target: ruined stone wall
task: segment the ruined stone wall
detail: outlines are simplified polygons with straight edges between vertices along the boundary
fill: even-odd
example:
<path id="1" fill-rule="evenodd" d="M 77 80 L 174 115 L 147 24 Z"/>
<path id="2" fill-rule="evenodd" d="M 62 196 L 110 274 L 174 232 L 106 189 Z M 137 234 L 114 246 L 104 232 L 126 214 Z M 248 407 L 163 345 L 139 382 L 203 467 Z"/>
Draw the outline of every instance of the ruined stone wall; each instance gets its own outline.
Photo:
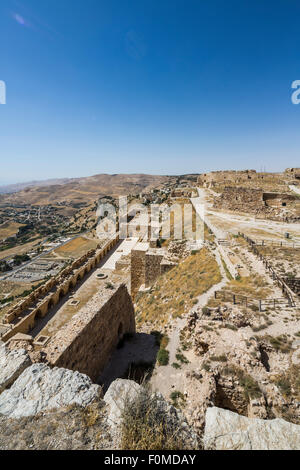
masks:
<path id="1" fill-rule="evenodd" d="M 217 184 L 240 183 L 241 182 L 260 178 L 261 175 L 254 170 L 246 170 L 242 171 L 215 171 L 208 173 L 201 174 L 198 178 L 198 185 L 201 186 L 211 187 Z"/>
<path id="2" fill-rule="evenodd" d="M 299 169 L 291 169 L 291 172 L 280 173 L 258 172 L 254 170 L 236 171 L 219 171 L 200 174 L 197 181 L 198 186 L 210 188 L 219 192 L 227 186 L 236 187 L 243 187 L 247 188 L 260 189 L 266 192 L 273 192 L 282 193 L 289 192 L 288 184 L 294 184 L 298 185 L 297 175 L 300 177 Z"/>
<path id="3" fill-rule="evenodd" d="M 136 245 L 135 249 L 131 250 L 131 294 L 132 298 L 134 298 L 142 284 L 145 284 L 145 277 L 146 257 L 146 253 L 148 249 L 149 245 L 145 243 L 141 243 Z"/>
<path id="4" fill-rule="evenodd" d="M 289 177 L 291 179 L 300 180 L 300 168 L 287 168 L 285 171 L 285 175 Z"/>
<path id="5" fill-rule="evenodd" d="M 152 252 L 150 251 L 146 253 L 145 266 L 145 287 L 148 287 L 152 285 L 160 275 L 161 273 L 161 269 L 160 267 L 164 254 L 158 250 L 156 251 L 158 252 Z"/>
<path id="6" fill-rule="evenodd" d="M 222 193 L 220 197 L 216 198 L 214 202 L 214 207 L 244 212 L 246 211 L 255 212 L 264 208 L 265 204 L 263 200 L 263 191 L 259 189 L 252 189 L 240 187 L 226 187 Z"/>
<path id="7" fill-rule="evenodd" d="M 109 359 L 111 354 L 125 333 L 135 333 L 135 319 L 134 310 L 131 298 L 125 285 L 121 284 L 112 291 L 107 289 L 95 295 L 83 309 L 68 323 L 57 332 L 44 349 L 47 361 L 53 366 L 63 367 L 69 369 L 75 370 L 88 375 L 91 379 L 95 381 L 103 370 Z"/>
<path id="8" fill-rule="evenodd" d="M 273 207 L 277 207 L 285 205 L 287 206 L 291 203 L 295 201 L 295 197 L 292 195 L 281 193 L 264 193 L 263 195 L 263 199 L 265 202 L 267 206 Z"/>
<path id="9" fill-rule="evenodd" d="M 221 195 L 214 200 L 214 208 L 241 212 L 242 213 L 250 213 L 254 215 L 276 220 L 287 220 L 291 221 L 297 218 L 297 202 L 295 197 L 291 194 L 275 192 L 273 193 L 265 192 L 261 189 L 229 186 L 224 188 Z"/>
<path id="10" fill-rule="evenodd" d="M 183 197 L 190 198 L 193 196 L 194 192 L 194 190 L 190 188 L 175 188 L 171 193 L 171 197 Z"/>
<path id="11" fill-rule="evenodd" d="M 75 261 L 55 278 L 50 280 L 43 286 L 25 298 L 23 302 L 19 304 L 6 314 L 3 322 L 8 324 L 14 322 L 14 326 L 1 337 L 2 341 L 6 341 L 13 337 L 17 333 L 27 334 L 33 329 L 38 319 L 45 317 L 50 309 L 59 302 L 62 297 L 67 294 L 70 289 L 74 288 L 79 280 L 83 279 L 110 250 L 119 240 L 118 233 L 113 239 L 106 243 L 104 247 L 96 251 L 92 250 L 82 257 Z M 15 321 L 19 316 L 19 321 Z"/>

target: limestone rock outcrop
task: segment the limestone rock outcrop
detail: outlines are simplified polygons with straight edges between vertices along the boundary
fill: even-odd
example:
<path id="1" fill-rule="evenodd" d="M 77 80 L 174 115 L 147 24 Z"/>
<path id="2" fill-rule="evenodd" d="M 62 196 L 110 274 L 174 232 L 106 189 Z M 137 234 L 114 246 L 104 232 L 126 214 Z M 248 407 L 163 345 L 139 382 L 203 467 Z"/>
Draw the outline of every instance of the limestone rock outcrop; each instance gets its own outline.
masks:
<path id="1" fill-rule="evenodd" d="M 296 450 L 300 448 L 300 426 L 287 422 L 282 419 L 265 420 L 241 416 L 231 411 L 215 407 L 207 408 L 204 436 L 203 440 L 205 449 L 228 450 Z"/>
<path id="2" fill-rule="evenodd" d="M 113 439 L 117 449 L 120 442 L 121 435 L 120 431 L 122 426 L 122 415 L 125 408 L 126 404 L 131 403 L 134 407 L 134 403 L 139 401 L 144 400 L 143 391 L 143 386 L 139 385 L 134 381 L 122 379 L 118 379 L 113 382 L 104 396 L 104 401 L 109 408 L 108 413 L 108 423 L 111 428 Z M 156 396 L 157 416 L 157 422 L 160 422 L 162 415 L 169 429 L 174 429 L 181 437 L 185 445 L 189 448 L 198 449 L 198 444 L 197 437 L 193 429 L 188 425 L 186 420 L 182 413 L 166 401 L 160 393 L 155 393 L 150 396 Z M 143 402 L 146 410 L 148 402 Z"/>
<path id="3" fill-rule="evenodd" d="M 25 350 L 21 349 L 11 351 L 4 346 L 6 345 L 0 343 L 0 393 L 13 384 L 13 383 L 22 373 L 25 369 L 31 365 L 31 361 L 29 356 Z"/>
<path id="4" fill-rule="evenodd" d="M 136 398 L 140 390 L 140 386 L 135 382 L 130 380 L 122 379 L 116 379 L 110 386 L 104 396 L 104 400 L 109 407 L 108 422 L 112 427 L 116 427 L 120 426 L 122 415 L 125 405 L 128 400 L 132 401 Z"/>
<path id="5" fill-rule="evenodd" d="M 13 384 L 10 389 L 4 391 L 0 396 L 0 414 L 13 418 L 19 418 L 27 416 L 35 415 L 40 412 L 55 409 L 74 404 L 85 407 L 98 398 L 101 394 L 101 387 L 93 384 L 89 377 L 83 374 L 65 369 L 59 368 L 52 369 L 44 364 L 39 363 L 32 365 L 25 370 Z"/>

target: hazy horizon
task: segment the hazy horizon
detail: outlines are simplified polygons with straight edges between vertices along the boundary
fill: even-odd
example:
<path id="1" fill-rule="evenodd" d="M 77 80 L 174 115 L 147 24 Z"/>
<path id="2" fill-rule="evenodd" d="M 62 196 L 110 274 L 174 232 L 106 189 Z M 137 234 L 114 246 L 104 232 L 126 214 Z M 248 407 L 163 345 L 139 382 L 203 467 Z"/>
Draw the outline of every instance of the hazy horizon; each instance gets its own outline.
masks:
<path id="1" fill-rule="evenodd" d="M 131 175 L 132 174 L 140 174 L 170 176 L 176 176 L 188 174 L 199 174 L 212 171 L 225 171 L 238 170 L 238 171 L 250 169 L 259 172 L 277 173 L 282 172 L 290 166 L 283 166 L 281 170 L 274 171 L 263 168 L 258 169 L 250 167 L 248 168 L 220 168 L 209 170 L 205 169 L 202 171 L 191 171 L 183 173 L 159 173 L 151 172 L 147 173 L 141 172 L 142 173 L 134 172 L 111 173 L 105 172 L 98 172 L 93 174 L 76 176 L 59 176 L 50 178 L 46 177 L 37 178 L 29 180 L 10 180 L 0 179 L 0 187 L 14 185 L 18 184 L 42 183 L 51 180 L 77 179 L 82 178 L 86 178 L 102 174 L 112 175 L 117 174 Z"/>

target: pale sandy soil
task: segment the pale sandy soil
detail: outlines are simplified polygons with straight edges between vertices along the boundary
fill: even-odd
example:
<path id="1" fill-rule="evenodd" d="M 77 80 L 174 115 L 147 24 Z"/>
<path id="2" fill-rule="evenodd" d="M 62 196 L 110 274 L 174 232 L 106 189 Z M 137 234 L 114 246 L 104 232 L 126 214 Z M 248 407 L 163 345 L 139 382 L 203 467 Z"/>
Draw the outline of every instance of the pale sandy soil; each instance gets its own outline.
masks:
<path id="1" fill-rule="evenodd" d="M 172 364 L 177 362 L 176 355 L 180 346 L 180 332 L 187 326 L 187 319 L 189 312 L 187 312 L 183 318 L 179 319 L 172 325 L 172 329 L 167 332 L 170 339 L 167 349 L 169 352 L 169 364 L 166 366 L 161 366 L 157 365 L 151 380 L 151 385 L 153 390 L 158 390 L 168 400 L 172 391 L 177 390 L 183 393 L 185 389 L 186 377 L 185 375 L 188 370 L 194 370 L 199 367 L 199 358 L 191 351 L 183 353 L 190 360 L 189 364 L 183 364 L 180 369 L 173 368 Z M 209 299 L 213 296 L 215 291 L 222 289 L 227 284 L 227 278 L 218 253 L 216 255 L 216 259 L 219 265 L 222 276 L 222 281 L 212 287 L 205 293 L 198 297 L 198 303 L 190 310 L 200 309 L 206 305 Z"/>
<path id="2" fill-rule="evenodd" d="M 218 324 L 205 334 L 212 339 L 210 343 L 213 347 L 209 352 L 218 355 L 222 354 L 235 356 L 238 363 L 240 355 L 248 354 L 246 342 L 253 335 L 262 336 L 269 335 L 275 337 L 285 334 L 293 341 L 293 345 L 298 348 L 299 340 L 294 336 L 300 329 L 300 308 L 289 309 L 284 307 L 270 312 L 269 319 L 273 322 L 261 331 L 253 332 L 251 326 L 240 328 L 236 331 L 229 329 L 222 329 L 221 334 L 218 330 Z M 199 394 L 202 394 L 202 389 L 193 390 L 190 385 L 190 380 L 187 376 L 187 372 L 199 370 L 202 360 L 192 349 L 185 351 L 180 351 L 188 360 L 189 364 L 181 364 L 180 370 L 171 366 L 175 362 L 180 362 L 175 358 L 181 345 L 180 338 L 180 333 L 187 324 L 187 319 L 189 313 L 172 325 L 166 333 L 170 339 L 167 348 L 170 354 L 168 366 L 156 366 L 151 382 L 152 388 L 161 392 L 166 399 L 170 399 L 170 394 L 176 390 L 187 395 L 187 405 L 193 406 L 192 400 L 199 401 Z M 269 234 L 270 238 L 275 237 L 283 230 L 291 232 L 291 225 L 297 232 L 299 224 L 282 224 L 266 221 L 256 221 L 251 218 L 235 216 L 232 229 L 232 215 L 226 214 L 215 214 L 213 220 L 210 216 L 206 218 L 207 224 L 217 238 L 228 239 L 228 232 L 245 231 L 246 227 L 254 229 L 259 226 L 261 230 Z M 237 244 L 229 247 L 229 251 L 236 247 L 238 251 L 237 258 L 241 259 L 247 274 L 255 273 L 261 275 L 271 287 L 271 298 L 283 298 L 282 290 L 276 286 L 267 272 L 262 262 L 251 252 L 246 247 L 242 247 Z M 215 290 L 219 290 L 226 285 L 227 279 L 219 255 L 217 258 L 223 278 L 219 284 L 213 287 L 205 294 L 199 297 L 198 304 L 194 306 L 192 310 L 201 308 L 206 305 L 208 300 L 213 294 Z M 277 355 L 273 361 L 272 354 L 270 360 L 273 370 L 287 366 L 288 368 L 287 355 L 279 365 Z M 206 198 L 204 190 L 199 190 L 199 198 L 192 198 L 193 205 L 204 203 Z M 203 325 L 211 325 L 210 321 L 202 318 Z M 258 323 L 265 322 L 264 318 L 258 315 Z M 300 361 L 295 351 L 293 362 Z M 227 231 L 227 222 L 231 230 Z M 205 383 L 201 388 L 205 389 Z"/>
<path id="3" fill-rule="evenodd" d="M 251 237 L 259 239 L 280 240 L 286 243 L 289 241 L 284 236 L 286 232 L 289 232 L 292 237 L 290 241 L 291 245 L 295 242 L 300 243 L 300 224 L 296 223 L 291 223 L 291 224 L 272 221 L 265 221 L 253 218 L 224 213 L 208 210 L 207 217 L 210 220 L 218 227 L 225 227 L 228 232 L 236 234 L 238 231 L 242 232 Z"/>

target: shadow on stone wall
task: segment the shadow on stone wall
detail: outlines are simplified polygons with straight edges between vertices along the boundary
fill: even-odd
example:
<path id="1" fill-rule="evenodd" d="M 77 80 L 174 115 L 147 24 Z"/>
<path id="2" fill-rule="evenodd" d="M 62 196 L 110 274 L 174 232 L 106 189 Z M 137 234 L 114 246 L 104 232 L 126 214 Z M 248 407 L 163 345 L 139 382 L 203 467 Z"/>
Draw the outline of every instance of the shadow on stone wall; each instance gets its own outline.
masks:
<path id="1" fill-rule="evenodd" d="M 159 346 L 157 346 L 155 338 L 153 335 L 144 333 L 136 333 L 128 337 L 120 347 L 115 350 L 103 372 L 98 378 L 97 383 L 103 386 L 104 394 L 113 381 L 118 378 L 129 378 L 138 382 L 140 382 L 143 378 L 147 368 L 151 369 L 151 365 L 155 364 Z"/>

